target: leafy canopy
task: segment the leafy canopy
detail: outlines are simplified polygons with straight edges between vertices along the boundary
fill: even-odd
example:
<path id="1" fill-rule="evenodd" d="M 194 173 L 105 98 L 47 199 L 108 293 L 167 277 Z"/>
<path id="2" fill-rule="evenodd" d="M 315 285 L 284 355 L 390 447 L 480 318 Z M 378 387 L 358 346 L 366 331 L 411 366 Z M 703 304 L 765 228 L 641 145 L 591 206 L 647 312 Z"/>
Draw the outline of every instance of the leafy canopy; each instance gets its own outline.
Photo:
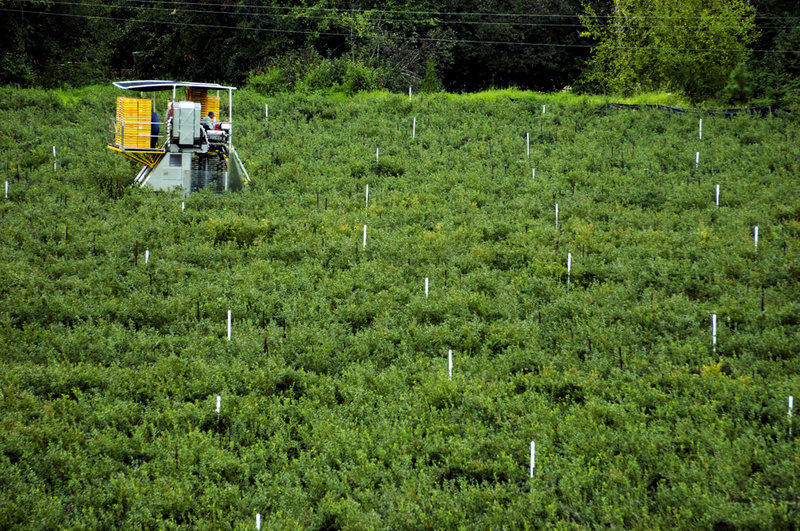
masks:
<path id="1" fill-rule="evenodd" d="M 662 89 L 682 91 L 695 100 L 714 96 L 724 88 L 733 69 L 747 58 L 749 46 L 757 39 L 754 8 L 743 0 L 615 0 L 609 11 L 600 13 L 587 4 L 580 19 L 587 29 L 580 34 L 598 42 L 593 51 L 586 76 L 588 82 L 602 89 L 627 94 L 645 90 Z"/>

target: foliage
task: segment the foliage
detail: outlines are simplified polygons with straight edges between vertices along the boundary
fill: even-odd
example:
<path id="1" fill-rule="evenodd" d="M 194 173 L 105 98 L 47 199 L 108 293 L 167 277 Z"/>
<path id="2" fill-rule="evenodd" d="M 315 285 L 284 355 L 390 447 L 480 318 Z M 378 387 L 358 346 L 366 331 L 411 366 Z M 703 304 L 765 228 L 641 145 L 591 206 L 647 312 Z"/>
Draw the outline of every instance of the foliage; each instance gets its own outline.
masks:
<path id="1" fill-rule="evenodd" d="M 751 100 L 753 93 L 753 76 L 748 70 L 745 63 L 741 63 L 730 73 L 729 81 L 724 90 L 725 100 L 734 103 L 745 103 Z"/>
<path id="2" fill-rule="evenodd" d="M 436 66 L 435 61 L 431 58 L 429 58 L 426 64 L 425 76 L 424 77 L 421 84 L 421 91 L 425 93 L 431 93 L 440 90 L 441 86 L 436 73 Z"/>
<path id="3" fill-rule="evenodd" d="M 376 90 L 385 87 L 384 82 L 384 74 L 380 69 L 373 68 L 357 60 L 348 60 L 346 63 L 346 68 L 343 76 L 342 85 L 346 93 L 352 95 L 358 92 Z"/>
<path id="4" fill-rule="evenodd" d="M 0 9 L 7 18 L 7 31 L 0 35 L 0 83 L 44 87 L 80 86 L 104 80 L 171 78 L 238 85 L 280 71 L 282 78 L 266 80 L 270 94 L 286 85 L 306 93 L 330 89 L 352 92 L 343 86 L 345 76 L 364 81 L 364 72 L 376 75 L 367 85 L 404 93 L 410 85 L 418 93 L 431 59 L 442 87 L 454 91 L 471 91 L 497 86 L 540 90 L 612 91 L 625 94 L 646 90 L 683 91 L 695 100 L 721 97 L 732 70 L 743 61 L 754 77 L 754 97 L 769 104 L 796 105 L 798 100 L 798 4 L 781 0 L 715 0 L 709 3 L 698 0 L 643 2 L 639 0 L 507 0 L 491 7 L 482 0 L 423 0 L 383 2 L 320 0 L 282 7 L 267 1 L 205 3 L 195 6 L 157 0 L 130 0 L 54 2 L 43 0 L 0 0 Z M 589 61 L 594 41 L 599 43 Z"/>
<path id="5" fill-rule="evenodd" d="M 772 105 L 800 107 L 800 56 L 797 52 L 800 48 L 800 26 L 796 25 L 800 17 L 800 4 L 778 0 L 762 0 L 756 5 L 760 36 L 755 46 L 759 50 L 752 54 L 748 62 L 748 69 L 753 73 L 757 95 L 765 99 L 764 103 Z"/>
<path id="6" fill-rule="evenodd" d="M 798 396 L 800 219 L 798 123 L 790 114 L 770 118 L 614 110 L 590 98 L 502 91 L 466 95 L 361 93 L 354 96 L 236 91 L 236 145 L 254 181 L 241 193 L 166 194 L 121 186 L 137 168 L 103 148 L 117 90 L 96 87 L 61 91 L 0 89 L 7 110 L 0 130 L 10 197 L 0 201 L 0 408 L 0 527 L 252 528 L 258 512 L 265 528 L 759 528 L 792 529 L 800 517 L 797 415 L 787 418 L 786 396 Z M 710 314 L 718 314 L 718 348 L 711 349 Z M 536 476 L 528 478 L 530 440 L 537 448 Z M 226 310 L 234 312 L 232 341 L 226 341 Z M 454 349 L 453 381 L 447 376 L 447 349 Z M 752 226 L 761 227 L 758 249 L 753 246 Z M 721 184 L 721 206 L 713 205 L 716 184 Z M 703 140 L 697 138 L 697 117 L 703 117 Z M 53 168 L 51 146 L 58 146 L 57 170 Z M 560 205 L 560 227 L 555 227 L 554 204 Z"/>
<path id="7" fill-rule="evenodd" d="M 592 53 L 591 66 L 586 79 L 603 89 L 621 93 L 629 93 L 641 90 L 664 89 L 682 91 L 696 101 L 716 96 L 725 86 L 729 76 L 736 66 L 747 58 L 748 48 L 756 38 L 753 8 L 745 0 L 716 0 L 709 2 L 694 0 L 645 2 L 641 0 L 615 0 L 609 11 L 597 11 L 588 5 L 581 19 L 586 28 L 582 35 L 598 42 Z"/>
<path id="8" fill-rule="evenodd" d="M 252 73 L 247 81 L 247 87 L 261 94 L 270 95 L 274 95 L 280 92 L 291 90 L 291 83 L 282 69 L 278 66 L 271 66 L 263 72 L 256 73 Z"/>
<path id="9" fill-rule="evenodd" d="M 298 57 L 297 50 L 313 50 L 329 65 L 341 59 L 342 72 L 346 71 L 347 61 L 383 73 L 382 86 L 395 91 L 420 86 L 429 57 L 437 63 L 443 83 L 460 90 L 510 85 L 541 89 L 562 88 L 578 75 L 586 50 L 580 46 L 574 19 L 579 4 L 573 0 L 514 1 L 502 7 L 516 18 L 487 14 L 481 3 L 417 0 L 410 2 L 310 2 L 289 7 L 256 0 L 243 4 L 176 5 L 172 2 L 142 2 L 116 0 L 99 5 L 88 0 L 66 3 L 38 1 L 25 2 L 27 9 L 15 9 L 16 2 L 0 2 L 0 7 L 9 13 L 11 30 L 2 39 L 0 82 L 52 86 L 84 84 L 111 76 L 131 78 L 175 78 L 241 84 L 254 72 L 265 73 L 273 64 Z M 556 24 L 544 23 L 538 18 L 542 12 L 553 14 Z"/>
<path id="10" fill-rule="evenodd" d="M 534 90 L 560 90 L 575 83 L 579 77 L 588 56 L 590 41 L 579 34 L 583 28 L 577 18 L 581 11 L 582 2 L 575 0 L 508 0 L 498 3 L 488 3 L 482 0 L 448 0 L 441 10 L 449 15 L 442 17 L 441 25 L 452 29 L 455 42 L 451 51 L 453 61 L 445 64 L 437 58 L 442 80 L 446 89 L 460 91 L 510 86 Z M 607 0 L 588 0 L 598 10 L 607 4 Z"/>
<path id="11" fill-rule="evenodd" d="M 294 91 L 305 94 L 318 92 L 343 92 L 350 95 L 363 91 L 386 89 L 388 76 L 381 68 L 373 68 L 359 60 L 344 57 L 332 60 L 319 57 L 313 50 L 307 50 L 302 55 L 285 56 L 271 64 L 262 72 L 251 74 L 247 86 L 261 94 L 274 95 L 280 92 Z"/>

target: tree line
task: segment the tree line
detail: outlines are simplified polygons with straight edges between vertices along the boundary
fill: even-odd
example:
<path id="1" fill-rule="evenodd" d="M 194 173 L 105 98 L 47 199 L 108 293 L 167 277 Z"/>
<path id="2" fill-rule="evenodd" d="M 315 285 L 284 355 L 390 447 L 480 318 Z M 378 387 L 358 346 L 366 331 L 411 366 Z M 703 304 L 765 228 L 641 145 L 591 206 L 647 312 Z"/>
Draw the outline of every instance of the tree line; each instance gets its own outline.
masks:
<path id="1" fill-rule="evenodd" d="M 546 91 L 566 89 L 627 94 L 652 90 L 680 91 L 696 101 L 712 99 L 727 102 L 744 102 L 758 98 L 773 103 L 800 101 L 800 3 L 788 0 L 508 0 L 489 2 L 485 0 L 308 0 L 288 3 L 275 0 L 202 0 L 171 2 L 156 0 L 0 0 L 0 9 L 8 23 L 0 39 L 0 83 L 27 86 L 75 86 L 121 78 L 176 78 L 241 84 L 251 80 L 269 90 L 341 86 L 350 91 L 374 88 L 468 91 L 507 86 Z"/>

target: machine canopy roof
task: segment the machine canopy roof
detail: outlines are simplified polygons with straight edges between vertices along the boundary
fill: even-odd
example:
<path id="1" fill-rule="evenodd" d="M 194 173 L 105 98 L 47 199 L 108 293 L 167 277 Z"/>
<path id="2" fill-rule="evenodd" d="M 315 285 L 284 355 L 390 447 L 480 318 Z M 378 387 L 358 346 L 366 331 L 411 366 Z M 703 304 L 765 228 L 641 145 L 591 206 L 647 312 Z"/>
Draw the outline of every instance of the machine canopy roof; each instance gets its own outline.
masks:
<path id="1" fill-rule="evenodd" d="M 214 83 L 187 82 L 181 81 L 157 80 L 140 80 L 138 81 L 122 81 L 114 82 L 113 85 L 119 88 L 127 90 L 145 91 L 148 92 L 155 91 L 172 90 L 176 87 L 184 87 L 217 90 L 236 90 L 236 87 L 225 86 Z"/>

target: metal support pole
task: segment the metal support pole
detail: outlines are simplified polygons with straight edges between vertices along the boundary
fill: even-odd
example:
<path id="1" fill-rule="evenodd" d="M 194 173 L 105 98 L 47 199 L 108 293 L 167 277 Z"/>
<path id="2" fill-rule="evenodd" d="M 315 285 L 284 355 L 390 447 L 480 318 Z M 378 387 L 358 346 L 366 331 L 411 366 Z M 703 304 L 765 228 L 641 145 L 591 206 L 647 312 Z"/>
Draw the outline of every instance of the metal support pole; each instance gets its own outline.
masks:
<path id="1" fill-rule="evenodd" d="M 232 144 L 233 126 L 233 118 L 232 95 L 232 89 L 229 88 L 229 114 L 228 119 L 230 123 L 230 129 L 228 139 L 229 149 Z"/>

